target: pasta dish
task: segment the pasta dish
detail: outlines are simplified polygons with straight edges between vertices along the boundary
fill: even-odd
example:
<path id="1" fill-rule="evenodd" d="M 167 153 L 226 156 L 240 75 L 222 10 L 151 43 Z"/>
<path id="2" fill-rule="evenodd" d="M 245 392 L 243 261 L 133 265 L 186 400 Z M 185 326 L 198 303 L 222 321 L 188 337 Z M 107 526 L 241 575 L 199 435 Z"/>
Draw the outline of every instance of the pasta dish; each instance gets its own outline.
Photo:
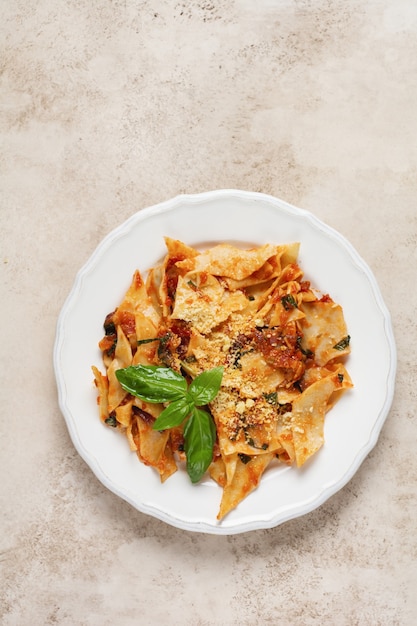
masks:
<path id="1" fill-rule="evenodd" d="M 350 340 L 342 308 L 328 294 L 322 295 L 306 280 L 298 261 L 299 243 L 267 244 L 247 250 L 224 242 L 201 251 L 166 236 L 166 254 L 162 262 L 143 274 L 137 269 L 122 302 L 104 319 L 104 335 L 99 344 L 104 372 L 92 365 L 98 396 L 99 417 L 104 424 L 123 433 L 141 462 L 155 469 L 163 483 L 185 463 L 189 468 L 191 453 L 199 464 L 203 455 L 207 460 L 200 473 L 214 480 L 222 490 L 217 518 L 221 520 L 257 487 L 266 470 L 278 463 L 302 467 L 324 445 L 324 417 L 345 391 L 354 386 L 344 363 L 350 351 Z M 137 394 L 124 382 L 121 371 L 137 375 L 164 376 L 177 389 L 164 396 Z M 210 394 L 211 379 L 203 376 L 211 372 L 219 375 L 216 391 Z M 191 421 L 194 416 L 194 429 L 191 433 Z M 204 455 L 199 446 L 204 444 Z"/>

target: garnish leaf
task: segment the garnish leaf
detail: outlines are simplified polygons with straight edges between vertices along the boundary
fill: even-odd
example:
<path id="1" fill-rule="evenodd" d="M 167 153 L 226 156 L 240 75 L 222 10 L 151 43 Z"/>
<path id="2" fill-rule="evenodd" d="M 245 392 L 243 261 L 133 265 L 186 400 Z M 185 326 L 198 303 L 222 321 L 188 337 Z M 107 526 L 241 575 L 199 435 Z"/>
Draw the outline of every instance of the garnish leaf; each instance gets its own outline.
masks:
<path id="1" fill-rule="evenodd" d="M 179 426 L 191 412 L 194 406 L 192 400 L 191 402 L 187 396 L 171 402 L 161 413 L 153 424 L 153 430 L 163 430 Z"/>
<path id="2" fill-rule="evenodd" d="M 196 407 L 197 406 L 203 406 L 211 402 L 215 398 L 219 391 L 223 374 L 223 367 L 218 367 L 204 371 L 195 378 L 191 383 L 189 387 L 189 393 Z"/>
<path id="3" fill-rule="evenodd" d="M 176 400 L 185 396 L 187 388 L 187 383 L 183 376 L 170 368 L 155 366 L 134 365 L 116 371 L 116 376 L 123 389 L 149 403 L 158 403 Z"/>
<path id="4" fill-rule="evenodd" d="M 186 467 L 192 483 L 197 483 L 201 478 L 211 463 L 213 456 L 213 448 L 216 437 L 216 432 L 213 420 L 209 413 L 195 407 L 190 417 L 185 425 L 184 432 L 185 453 L 187 460 Z"/>
<path id="5" fill-rule="evenodd" d="M 184 428 L 184 447 L 187 460 L 187 471 L 193 484 L 198 482 L 206 471 L 213 458 L 213 448 L 216 438 L 216 431 L 213 419 L 210 413 L 199 408 L 207 404 L 213 400 L 219 391 L 223 374 L 223 367 L 218 367 L 203 372 L 196 377 L 188 387 L 186 379 L 179 373 L 168 367 L 148 365 L 134 365 L 116 371 L 116 376 L 123 389 L 149 403 L 170 403 L 163 410 L 153 424 L 152 429 L 160 431 L 179 426 L 186 420 Z"/>

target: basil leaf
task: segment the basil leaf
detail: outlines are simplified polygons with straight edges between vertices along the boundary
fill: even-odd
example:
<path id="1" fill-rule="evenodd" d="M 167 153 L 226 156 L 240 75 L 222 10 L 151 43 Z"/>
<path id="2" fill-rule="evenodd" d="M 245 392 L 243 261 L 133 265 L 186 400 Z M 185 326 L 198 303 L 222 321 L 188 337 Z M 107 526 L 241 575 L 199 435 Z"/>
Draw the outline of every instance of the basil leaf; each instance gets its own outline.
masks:
<path id="1" fill-rule="evenodd" d="M 116 376 L 122 387 L 128 392 L 150 403 L 169 403 L 153 424 L 153 430 L 164 430 L 178 426 L 186 420 L 184 428 L 184 448 L 187 460 L 187 471 L 192 482 L 197 483 L 209 467 L 213 457 L 213 448 L 216 438 L 216 431 L 213 419 L 209 413 L 196 407 L 206 405 L 213 400 L 219 391 L 223 374 L 223 367 L 218 367 L 201 373 L 193 380 L 187 390 L 187 381 L 182 375 L 168 367 L 148 365 L 134 365 L 116 371 Z"/>
<path id="2" fill-rule="evenodd" d="M 163 410 L 156 420 L 153 425 L 153 430 L 163 430 L 179 426 L 183 421 L 191 412 L 193 408 L 193 403 L 186 397 L 173 401 Z"/>
<path id="3" fill-rule="evenodd" d="M 191 415 L 185 425 L 184 432 L 185 455 L 187 459 L 186 468 L 192 483 L 197 483 L 202 477 L 212 461 L 213 455 L 213 448 L 216 437 L 216 432 L 214 423 L 210 414 L 195 407 Z"/>
<path id="4" fill-rule="evenodd" d="M 170 368 L 155 366 L 134 365 L 116 371 L 116 376 L 122 387 L 131 394 L 151 403 L 158 403 L 176 400 L 185 396 L 187 388 L 187 382 L 180 374 Z"/>
<path id="5" fill-rule="evenodd" d="M 189 393 L 195 405 L 200 406 L 206 405 L 214 399 L 219 391 L 221 384 L 223 373 L 223 367 L 218 367 L 204 371 L 195 378 L 191 383 L 189 387 Z"/>

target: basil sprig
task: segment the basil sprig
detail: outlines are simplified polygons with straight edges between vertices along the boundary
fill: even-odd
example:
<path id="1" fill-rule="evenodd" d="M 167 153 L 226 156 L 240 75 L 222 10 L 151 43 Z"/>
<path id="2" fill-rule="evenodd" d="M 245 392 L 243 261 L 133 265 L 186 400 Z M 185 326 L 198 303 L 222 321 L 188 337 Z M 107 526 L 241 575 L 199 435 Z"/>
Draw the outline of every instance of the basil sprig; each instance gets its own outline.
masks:
<path id="1" fill-rule="evenodd" d="M 116 376 L 122 387 L 131 394 L 149 403 L 169 403 L 154 422 L 153 429 L 160 431 L 178 426 L 187 418 L 184 428 L 184 448 L 187 460 L 186 467 L 191 480 L 194 484 L 199 481 L 212 461 L 213 449 L 216 437 L 216 432 L 214 423 L 210 413 L 200 408 L 210 403 L 215 398 L 219 391 L 223 374 L 223 367 L 217 367 L 203 372 L 194 378 L 189 385 L 183 376 L 170 368 L 157 366 L 134 365 L 116 371 Z"/>

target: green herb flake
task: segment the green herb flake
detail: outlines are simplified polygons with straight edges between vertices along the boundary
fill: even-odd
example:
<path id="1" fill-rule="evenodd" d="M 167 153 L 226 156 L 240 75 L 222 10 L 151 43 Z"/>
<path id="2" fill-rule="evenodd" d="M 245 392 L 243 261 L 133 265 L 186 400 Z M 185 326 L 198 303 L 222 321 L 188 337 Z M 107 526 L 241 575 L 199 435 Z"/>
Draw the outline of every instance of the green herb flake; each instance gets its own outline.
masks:
<path id="1" fill-rule="evenodd" d="M 302 353 L 305 356 L 309 358 L 313 357 L 315 355 L 314 354 L 311 350 L 307 349 L 304 349 L 301 344 L 302 337 L 300 336 L 298 336 L 296 341 L 297 343 L 298 348 Z"/>
<path id="2" fill-rule="evenodd" d="M 157 337 L 155 338 L 149 338 L 138 340 L 137 343 L 138 346 L 146 344 L 153 342 L 158 341 L 161 339 Z"/>
<path id="3" fill-rule="evenodd" d="M 345 349 L 349 346 L 350 342 L 350 335 L 348 335 L 345 337 L 332 347 L 335 349 L 341 351 Z"/>
<path id="4" fill-rule="evenodd" d="M 209 412 L 199 408 L 210 403 L 216 396 L 220 389 L 223 373 L 223 366 L 204 371 L 200 374 L 188 385 L 186 379 L 179 373 L 171 368 L 148 365 L 135 365 L 116 371 L 116 376 L 123 388 L 131 394 L 151 403 L 168 403 L 153 424 L 153 429 L 161 431 L 181 425 L 185 419 L 184 434 L 184 449 L 187 460 L 187 471 L 192 482 L 195 483 L 199 481 L 212 461 L 214 444 L 216 439 L 216 431 L 212 416 Z"/>
<path id="5" fill-rule="evenodd" d="M 278 403 L 278 395 L 276 391 L 274 392 L 268 393 L 264 393 L 264 397 L 267 402 L 272 405 L 277 405 Z"/>
<path id="6" fill-rule="evenodd" d="M 197 358 L 193 355 L 191 355 L 184 358 L 184 362 L 190 364 L 188 363 L 193 363 L 197 362 Z"/>
<path id="7" fill-rule="evenodd" d="M 195 291 L 199 290 L 198 289 L 197 285 L 192 280 L 188 280 L 187 283 L 190 288 Z"/>
<path id="8" fill-rule="evenodd" d="M 287 294 L 281 298 L 281 302 L 284 308 L 284 309 L 288 311 L 294 308 L 298 308 L 298 305 L 293 295 L 291 294 Z"/>
<path id="9" fill-rule="evenodd" d="M 105 352 L 106 355 L 112 358 L 114 357 L 117 344 L 117 338 L 116 336 L 113 340 L 112 344 Z"/>
<path id="10" fill-rule="evenodd" d="M 104 420 L 107 425 L 111 427 L 116 428 L 117 426 L 117 420 L 115 415 L 113 411 L 108 417 Z"/>

